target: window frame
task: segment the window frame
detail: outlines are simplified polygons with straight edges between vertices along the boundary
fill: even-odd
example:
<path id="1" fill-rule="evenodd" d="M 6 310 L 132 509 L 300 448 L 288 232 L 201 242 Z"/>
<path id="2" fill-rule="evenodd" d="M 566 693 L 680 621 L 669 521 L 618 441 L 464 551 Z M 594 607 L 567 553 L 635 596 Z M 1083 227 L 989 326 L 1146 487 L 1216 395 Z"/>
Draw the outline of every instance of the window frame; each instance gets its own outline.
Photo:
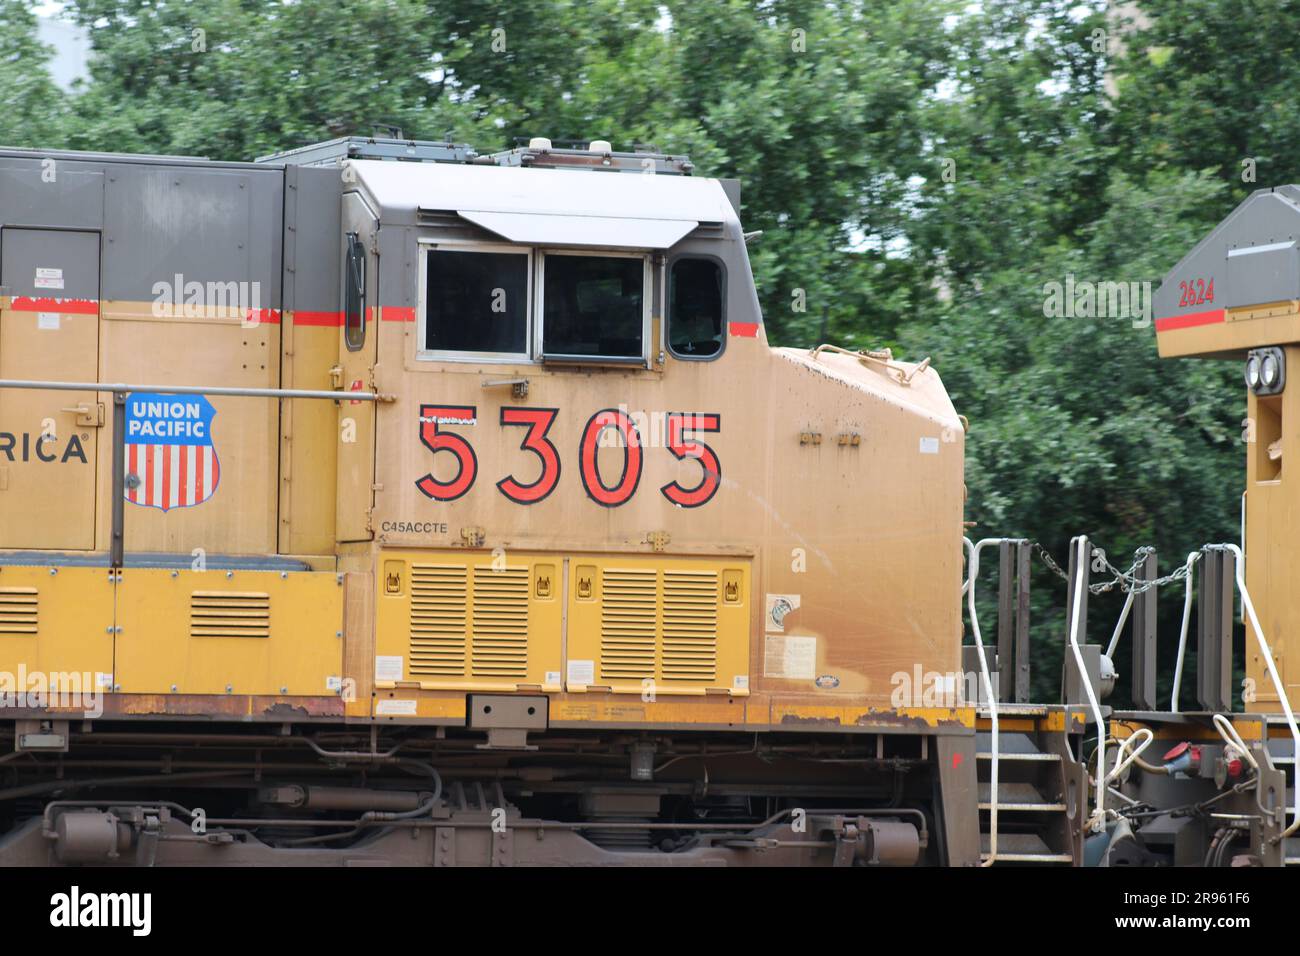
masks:
<path id="1" fill-rule="evenodd" d="M 345 347 L 348 351 L 355 352 L 361 351 L 365 346 L 367 332 L 368 264 L 368 254 L 359 232 L 349 231 L 345 233 L 343 289 L 343 335 Z M 349 291 L 353 273 L 354 250 L 360 250 L 361 278 L 359 293 L 359 323 L 355 328 L 359 331 L 355 343 L 352 335 L 354 327 L 350 324 Z"/>
<path id="2" fill-rule="evenodd" d="M 725 261 L 719 257 L 708 253 L 682 252 L 672 256 L 665 264 L 664 313 L 664 344 L 669 355 L 680 361 L 705 362 L 717 360 L 725 353 L 729 338 L 728 307 L 729 302 L 728 293 L 729 276 Z M 707 356 L 683 354 L 674 350 L 672 343 L 672 332 L 673 270 L 677 262 L 686 259 L 694 259 L 712 262 L 719 268 L 721 276 L 721 292 L 720 341 L 718 350 Z"/>
<path id="3" fill-rule="evenodd" d="M 534 320 L 536 295 L 535 280 L 534 248 L 504 242 L 498 243 L 467 240 L 420 238 L 418 242 L 418 270 L 416 360 L 423 362 L 446 362 L 508 364 L 528 364 L 534 362 L 535 340 Z M 438 251 L 517 255 L 525 257 L 525 275 L 527 286 L 525 297 L 525 350 L 519 353 L 487 352 L 431 349 L 427 348 L 427 279 L 427 254 Z"/>
<path id="4" fill-rule="evenodd" d="M 607 366 L 649 368 L 651 354 L 653 278 L 652 254 L 645 251 L 625 250 L 583 249 L 568 247 L 535 247 L 535 350 L 536 360 L 542 364 L 563 365 Z M 589 258 L 616 258 L 639 259 L 642 263 L 642 322 L 641 331 L 642 349 L 638 356 L 575 355 L 566 353 L 545 353 L 545 261 L 547 256 L 571 256 Z"/>

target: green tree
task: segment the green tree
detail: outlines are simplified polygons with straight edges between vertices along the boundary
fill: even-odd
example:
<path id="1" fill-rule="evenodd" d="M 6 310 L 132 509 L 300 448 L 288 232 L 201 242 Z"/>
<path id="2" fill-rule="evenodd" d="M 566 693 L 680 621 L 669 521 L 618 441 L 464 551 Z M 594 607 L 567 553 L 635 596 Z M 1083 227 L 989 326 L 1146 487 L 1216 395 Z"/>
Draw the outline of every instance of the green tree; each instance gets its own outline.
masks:
<path id="1" fill-rule="evenodd" d="M 48 67 L 53 52 L 39 41 L 33 5 L 29 0 L 0 0 L 0 143 L 10 146 L 34 148 L 54 148 L 63 145 L 66 103 L 63 93 L 51 78 Z"/>

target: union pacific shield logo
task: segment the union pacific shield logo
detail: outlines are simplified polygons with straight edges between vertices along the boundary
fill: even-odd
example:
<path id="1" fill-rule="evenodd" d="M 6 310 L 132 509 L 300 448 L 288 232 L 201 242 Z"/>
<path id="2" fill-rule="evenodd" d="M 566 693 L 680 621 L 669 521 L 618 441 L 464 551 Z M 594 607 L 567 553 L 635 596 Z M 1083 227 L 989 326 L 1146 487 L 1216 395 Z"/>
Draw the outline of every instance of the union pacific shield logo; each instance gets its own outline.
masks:
<path id="1" fill-rule="evenodd" d="M 126 399 L 126 484 L 124 495 L 129 502 L 164 510 L 201 504 L 212 496 L 219 483 L 219 464 L 212 438 L 212 425 L 216 410 L 204 396 L 157 393 L 131 393 Z"/>

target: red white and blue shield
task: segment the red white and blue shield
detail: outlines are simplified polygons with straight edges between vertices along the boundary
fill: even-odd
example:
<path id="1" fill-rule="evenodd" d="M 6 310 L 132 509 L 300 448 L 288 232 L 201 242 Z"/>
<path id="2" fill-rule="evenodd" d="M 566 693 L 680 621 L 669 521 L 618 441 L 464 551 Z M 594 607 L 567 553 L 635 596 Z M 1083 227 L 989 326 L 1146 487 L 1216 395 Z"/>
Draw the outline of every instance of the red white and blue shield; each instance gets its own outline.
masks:
<path id="1" fill-rule="evenodd" d="M 212 425 L 216 410 L 204 396 L 157 393 L 131 393 L 126 400 L 126 486 L 123 491 L 127 501 L 168 511 L 172 508 L 198 505 L 212 497 L 218 486 L 220 473 L 217 455 L 212 439 Z"/>

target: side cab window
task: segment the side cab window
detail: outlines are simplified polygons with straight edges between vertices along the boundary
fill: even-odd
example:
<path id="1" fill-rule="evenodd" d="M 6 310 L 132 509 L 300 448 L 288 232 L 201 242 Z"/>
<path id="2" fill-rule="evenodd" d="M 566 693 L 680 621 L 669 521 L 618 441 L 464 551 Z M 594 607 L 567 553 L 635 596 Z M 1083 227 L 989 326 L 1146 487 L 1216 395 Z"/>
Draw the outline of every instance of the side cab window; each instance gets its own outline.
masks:
<path id="1" fill-rule="evenodd" d="M 356 232 L 348 232 L 344 266 L 344 334 L 346 347 L 351 351 L 360 350 L 365 343 L 366 327 L 365 302 L 366 296 L 366 259 L 365 248 Z"/>
<path id="2" fill-rule="evenodd" d="M 718 259 L 700 256 L 681 256 L 671 261 L 668 286 L 668 343 L 671 354 L 678 359 L 697 360 L 714 358 L 723 351 L 725 323 L 725 269 Z"/>

